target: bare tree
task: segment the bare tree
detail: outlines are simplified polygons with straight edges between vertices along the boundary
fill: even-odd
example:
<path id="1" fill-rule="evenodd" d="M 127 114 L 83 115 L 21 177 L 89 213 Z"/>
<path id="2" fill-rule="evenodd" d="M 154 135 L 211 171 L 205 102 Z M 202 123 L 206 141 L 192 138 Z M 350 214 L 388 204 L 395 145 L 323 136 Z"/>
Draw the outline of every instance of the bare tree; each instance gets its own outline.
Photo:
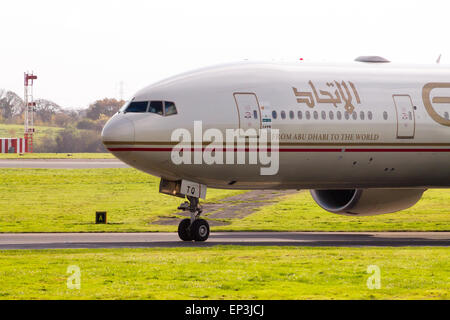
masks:
<path id="1" fill-rule="evenodd" d="M 57 114 L 58 113 L 62 112 L 62 108 L 58 105 L 52 101 L 44 99 L 37 99 L 36 102 L 35 112 L 36 120 L 41 120 L 43 124 L 44 123 L 51 123 L 53 116 Z"/>
<path id="2" fill-rule="evenodd" d="M 0 111 L 3 119 L 8 122 L 11 122 L 14 117 L 21 114 L 24 107 L 24 103 L 22 99 L 15 93 L 11 91 L 7 91 L 0 88 Z"/>

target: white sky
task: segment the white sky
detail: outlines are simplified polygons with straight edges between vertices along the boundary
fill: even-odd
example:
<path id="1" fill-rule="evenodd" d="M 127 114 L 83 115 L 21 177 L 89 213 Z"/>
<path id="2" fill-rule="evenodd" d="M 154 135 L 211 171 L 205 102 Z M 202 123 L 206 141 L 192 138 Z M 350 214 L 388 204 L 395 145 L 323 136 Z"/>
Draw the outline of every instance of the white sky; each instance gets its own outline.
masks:
<path id="1" fill-rule="evenodd" d="M 160 1 L 116 0 L 9 0 L 1 2 L 0 11 L 0 87 L 23 94 L 23 71 L 34 70 L 39 77 L 35 87 L 35 97 L 51 99 L 66 108 L 84 108 L 97 99 L 108 97 L 119 97 L 119 82 L 124 81 L 125 99 L 146 85 L 175 74 L 212 64 L 244 60 L 297 60 L 301 57 L 313 61 L 350 61 L 360 55 L 381 55 L 395 62 L 433 63 L 442 52 L 442 63 L 450 62 L 450 1 L 422 1 L 379 0 L 365 1 L 326 0 L 294 1 L 272 0 L 183 1 L 165 0 Z"/>

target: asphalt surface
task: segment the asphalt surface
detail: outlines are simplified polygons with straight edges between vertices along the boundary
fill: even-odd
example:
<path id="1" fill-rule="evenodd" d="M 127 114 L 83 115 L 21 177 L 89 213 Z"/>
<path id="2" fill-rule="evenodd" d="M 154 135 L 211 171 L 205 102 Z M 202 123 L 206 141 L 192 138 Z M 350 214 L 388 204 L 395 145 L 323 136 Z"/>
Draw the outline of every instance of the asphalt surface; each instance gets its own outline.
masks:
<path id="1" fill-rule="evenodd" d="M 107 168 L 128 168 L 129 166 L 122 162 L 116 159 L 18 159 L 0 159 L 0 168 L 28 168 L 51 169 L 84 169 Z"/>
<path id="2" fill-rule="evenodd" d="M 182 242 L 176 233 L 46 233 L 14 234 L 8 233 L 0 234 L 0 249 L 58 249 L 81 248 L 141 248 L 164 247 L 205 247 L 221 245 L 268 246 L 309 246 L 318 247 L 323 246 L 340 247 L 391 246 L 395 247 L 406 246 L 450 246 L 450 232 L 382 232 L 378 233 L 320 232 L 213 232 L 207 242 Z"/>

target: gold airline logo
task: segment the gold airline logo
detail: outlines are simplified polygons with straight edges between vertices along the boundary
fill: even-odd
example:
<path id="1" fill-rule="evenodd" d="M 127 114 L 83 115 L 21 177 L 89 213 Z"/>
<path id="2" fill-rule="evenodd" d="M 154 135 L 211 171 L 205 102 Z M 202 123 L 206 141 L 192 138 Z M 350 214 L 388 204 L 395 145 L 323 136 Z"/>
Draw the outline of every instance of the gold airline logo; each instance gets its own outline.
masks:
<path id="1" fill-rule="evenodd" d="M 355 99 L 356 104 L 362 104 L 357 90 L 355 86 L 352 82 L 348 81 L 348 85 L 345 81 L 340 82 L 336 81 L 326 83 L 327 87 L 331 88 L 330 91 L 322 90 L 318 91 L 312 81 L 308 81 L 311 91 L 298 91 L 297 88 L 293 87 L 294 94 L 297 98 L 297 103 L 305 103 L 309 108 L 314 108 L 316 104 L 331 104 L 337 108 L 339 104 L 343 104 L 345 109 L 348 113 L 352 113 L 354 111 L 353 98 Z"/>
<path id="2" fill-rule="evenodd" d="M 450 83 L 440 83 L 436 82 L 434 83 L 429 83 L 424 86 L 422 92 L 422 96 L 424 105 L 430 117 L 441 125 L 450 126 L 450 119 L 446 119 L 437 112 L 433 105 L 444 104 L 450 105 L 450 96 L 435 96 L 431 99 L 431 93 L 433 89 L 450 89 Z"/>

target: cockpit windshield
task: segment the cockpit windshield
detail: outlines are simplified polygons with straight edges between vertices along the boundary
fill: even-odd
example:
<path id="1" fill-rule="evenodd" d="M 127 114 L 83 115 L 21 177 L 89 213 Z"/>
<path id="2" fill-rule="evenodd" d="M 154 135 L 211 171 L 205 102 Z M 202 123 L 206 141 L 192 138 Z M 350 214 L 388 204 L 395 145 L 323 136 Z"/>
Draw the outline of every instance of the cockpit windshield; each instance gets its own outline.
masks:
<path id="1" fill-rule="evenodd" d="M 131 102 L 127 108 L 126 107 L 126 112 L 134 112 L 138 113 L 145 112 L 147 111 L 148 103 L 147 101 L 137 101 L 135 102 Z"/>
<path id="2" fill-rule="evenodd" d="M 177 109 L 174 102 L 166 101 L 130 101 L 123 106 L 118 112 L 129 113 L 127 112 L 134 113 L 145 113 L 147 112 L 157 114 L 163 116 L 177 115 Z"/>

